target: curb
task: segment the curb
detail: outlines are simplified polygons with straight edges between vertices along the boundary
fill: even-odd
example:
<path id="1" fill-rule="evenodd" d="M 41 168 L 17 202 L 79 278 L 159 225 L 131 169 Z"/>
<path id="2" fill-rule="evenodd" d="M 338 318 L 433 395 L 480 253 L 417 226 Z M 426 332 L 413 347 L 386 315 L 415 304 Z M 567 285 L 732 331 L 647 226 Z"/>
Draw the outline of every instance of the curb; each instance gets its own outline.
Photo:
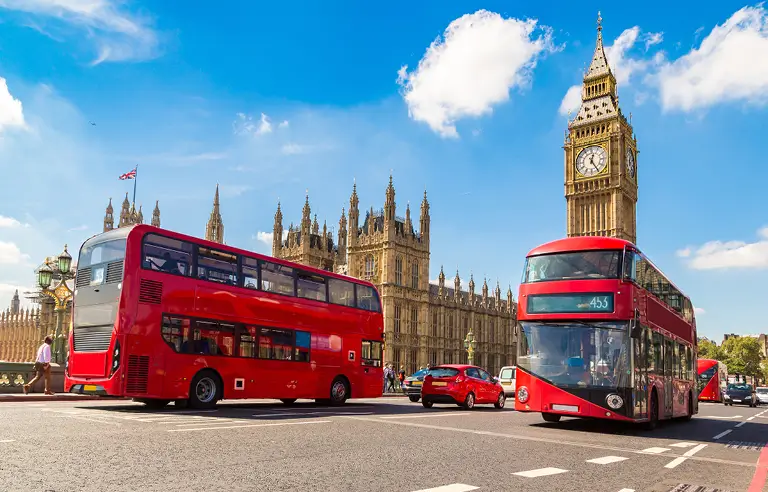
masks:
<path id="1" fill-rule="evenodd" d="M 0 394 L 0 404 L 7 402 L 30 402 L 53 401 L 85 401 L 108 400 L 113 400 L 117 401 L 126 400 L 130 400 L 130 398 L 103 397 L 87 395 L 72 395 L 64 393 L 64 394 L 49 395 L 39 394 L 24 395 L 22 394 Z"/>

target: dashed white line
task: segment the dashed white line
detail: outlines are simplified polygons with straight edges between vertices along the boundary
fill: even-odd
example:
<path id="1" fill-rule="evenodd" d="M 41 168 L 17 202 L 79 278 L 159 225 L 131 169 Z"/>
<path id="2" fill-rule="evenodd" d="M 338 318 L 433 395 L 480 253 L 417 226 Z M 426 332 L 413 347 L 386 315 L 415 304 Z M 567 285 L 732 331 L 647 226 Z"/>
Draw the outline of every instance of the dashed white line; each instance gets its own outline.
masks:
<path id="1" fill-rule="evenodd" d="M 170 429 L 166 432 L 180 432 L 197 431 L 212 430 L 233 429 L 237 429 L 253 427 L 266 427 L 277 426 L 300 425 L 308 425 L 326 423 L 331 423 L 334 421 L 326 420 L 319 420 L 317 421 L 293 422 L 281 422 L 258 424 L 239 425 L 227 426 L 205 427 L 201 427 L 177 429 Z"/>
<path id="2" fill-rule="evenodd" d="M 615 456 L 606 456 L 604 457 L 586 460 L 587 463 L 591 463 L 603 465 L 623 461 L 630 458 Z"/>
<path id="3" fill-rule="evenodd" d="M 658 454 L 666 452 L 671 450 L 667 448 L 657 447 L 649 447 L 651 448 L 647 448 L 640 451 L 641 453 L 652 454 Z"/>
<path id="4" fill-rule="evenodd" d="M 678 447 L 683 448 L 696 446 L 696 443 L 686 442 L 682 442 L 678 443 L 670 444 L 670 447 Z"/>
<path id="5" fill-rule="evenodd" d="M 568 470 L 557 468 L 551 467 L 544 468 L 526 471 L 514 473 L 512 474 L 528 478 L 534 478 L 551 475 L 563 473 L 567 472 Z"/>
<path id="6" fill-rule="evenodd" d="M 252 417 L 280 417 L 284 416 L 321 415 L 335 416 L 336 415 L 372 415 L 374 412 L 348 412 L 326 411 L 318 411 L 314 412 L 285 412 L 266 414 L 253 414 Z"/>
<path id="7" fill-rule="evenodd" d="M 0 440 L 0 443 L 6 443 L 15 442 L 15 439 L 6 439 L 4 440 Z"/>
<path id="8" fill-rule="evenodd" d="M 747 418 L 747 421 L 750 421 L 755 419 L 755 416 L 754 416 Z"/>
<path id="9" fill-rule="evenodd" d="M 738 428 L 742 426 L 747 422 L 745 421 L 739 423 L 734 427 Z"/>
<path id="10" fill-rule="evenodd" d="M 417 414 L 410 415 L 406 415 L 388 416 L 379 417 L 382 419 L 396 419 L 417 418 L 440 417 L 447 417 L 469 415 L 469 413 L 467 412 L 448 412 L 444 413 Z"/>
<path id="11" fill-rule="evenodd" d="M 732 416 L 700 416 L 700 418 L 717 419 L 729 419 L 742 418 L 742 416 L 740 415 L 736 415 Z"/>
<path id="12" fill-rule="evenodd" d="M 682 457 L 676 458 L 667 464 L 665 468 L 671 469 L 676 467 L 685 461 L 688 457 L 692 456 L 707 446 L 707 444 L 700 444 L 685 452 Z"/>
<path id="13" fill-rule="evenodd" d="M 433 488 L 425 489 L 421 489 L 413 492 L 466 492 L 478 489 L 479 488 L 474 486 L 463 484 L 458 483 Z"/>
<path id="14" fill-rule="evenodd" d="M 636 492 L 634 491 L 636 490 L 632 489 L 625 488 L 618 491 L 619 492 Z"/>
<path id="15" fill-rule="evenodd" d="M 731 428 L 713 437 L 713 440 L 717 440 L 732 432 Z"/>

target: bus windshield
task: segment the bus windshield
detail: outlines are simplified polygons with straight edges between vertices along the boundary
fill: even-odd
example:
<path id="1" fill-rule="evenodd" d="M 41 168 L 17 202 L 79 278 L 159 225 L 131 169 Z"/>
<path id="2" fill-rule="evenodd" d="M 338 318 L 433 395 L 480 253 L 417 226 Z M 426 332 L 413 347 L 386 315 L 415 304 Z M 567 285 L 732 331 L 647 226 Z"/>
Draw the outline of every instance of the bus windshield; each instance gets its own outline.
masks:
<path id="1" fill-rule="evenodd" d="M 79 258 L 77 266 L 80 269 L 93 266 L 99 264 L 113 262 L 125 259 L 126 245 L 126 239 L 122 238 L 88 244 L 84 244 L 80 252 Z"/>
<path id="2" fill-rule="evenodd" d="M 620 275 L 620 260 L 622 252 L 618 250 L 597 250 L 587 251 L 550 254 L 528 257 L 525 266 L 523 283 L 559 280 L 594 279 L 618 279 Z"/>
<path id="3" fill-rule="evenodd" d="M 704 388 L 714 376 L 716 372 L 717 368 L 717 363 L 708 369 L 698 374 L 698 391 L 701 392 Z"/>
<path id="4" fill-rule="evenodd" d="M 630 357 L 628 350 L 628 322 L 593 322 L 589 323 L 573 322 L 520 322 L 520 355 L 518 359 L 518 366 L 536 376 L 543 378 L 560 387 L 625 387 L 629 385 Z"/>

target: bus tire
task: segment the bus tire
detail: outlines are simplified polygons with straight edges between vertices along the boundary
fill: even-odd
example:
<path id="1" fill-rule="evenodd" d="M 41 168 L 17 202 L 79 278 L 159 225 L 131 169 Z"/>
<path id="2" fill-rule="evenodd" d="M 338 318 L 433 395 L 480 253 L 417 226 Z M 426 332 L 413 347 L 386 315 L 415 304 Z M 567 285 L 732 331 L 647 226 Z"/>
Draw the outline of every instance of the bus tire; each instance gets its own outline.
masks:
<path id="1" fill-rule="evenodd" d="M 216 372 L 209 370 L 202 370 L 195 375 L 190 385 L 189 400 L 189 406 L 196 409 L 210 409 L 215 407 L 222 394 L 222 386 L 221 379 Z"/>
<path id="2" fill-rule="evenodd" d="M 657 392 L 655 388 L 653 388 L 651 396 L 651 404 L 649 410 L 649 419 L 645 426 L 646 430 L 653 430 L 657 427 L 658 423 L 658 401 Z"/>
<path id="3" fill-rule="evenodd" d="M 555 423 L 560 421 L 561 419 L 561 415 L 543 412 L 542 417 L 545 422 Z"/>
<path id="4" fill-rule="evenodd" d="M 148 409 L 154 410 L 158 410 L 163 408 L 167 406 L 170 402 L 170 400 L 158 399 L 147 399 L 141 398 L 143 399 L 134 399 L 134 401 L 144 404 Z"/>
<path id="5" fill-rule="evenodd" d="M 331 384 L 330 393 L 330 404 L 333 406 L 343 405 L 350 396 L 350 388 L 349 381 L 343 376 L 337 376 Z"/>
<path id="6" fill-rule="evenodd" d="M 693 413 L 693 397 L 691 393 L 689 393 L 688 398 L 687 414 L 683 417 L 684 422 L 685 421 L 689 421 L 692 419 Z"/>
<path id="7" fill-rule="evenodd" d="M 291 405 L 295 403 L 297 399 L 295 398 L 289 398 L 285 399 L 281 399 L 281 402 L 286 405 Z"/>

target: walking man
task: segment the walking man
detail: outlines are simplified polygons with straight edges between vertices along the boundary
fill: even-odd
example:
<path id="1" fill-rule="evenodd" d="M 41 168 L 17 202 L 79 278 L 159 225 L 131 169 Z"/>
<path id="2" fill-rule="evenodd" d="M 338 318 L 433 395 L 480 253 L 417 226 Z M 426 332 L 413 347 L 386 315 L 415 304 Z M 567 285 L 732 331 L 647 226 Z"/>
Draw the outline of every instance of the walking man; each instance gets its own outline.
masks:
<path id="1" fill-rule="evenodd" d="M 52 336 L 46 336 L 43 344 L 38 348 L 34 369 L 36 373 L 35 377 L 23 387 L 24 393 L 28 394 L 31 387 L 42 377 L 44 378 L 45 386 L 45 395 L 51 395 L 55 394 L 51 390 L 51 352 Z"/>

